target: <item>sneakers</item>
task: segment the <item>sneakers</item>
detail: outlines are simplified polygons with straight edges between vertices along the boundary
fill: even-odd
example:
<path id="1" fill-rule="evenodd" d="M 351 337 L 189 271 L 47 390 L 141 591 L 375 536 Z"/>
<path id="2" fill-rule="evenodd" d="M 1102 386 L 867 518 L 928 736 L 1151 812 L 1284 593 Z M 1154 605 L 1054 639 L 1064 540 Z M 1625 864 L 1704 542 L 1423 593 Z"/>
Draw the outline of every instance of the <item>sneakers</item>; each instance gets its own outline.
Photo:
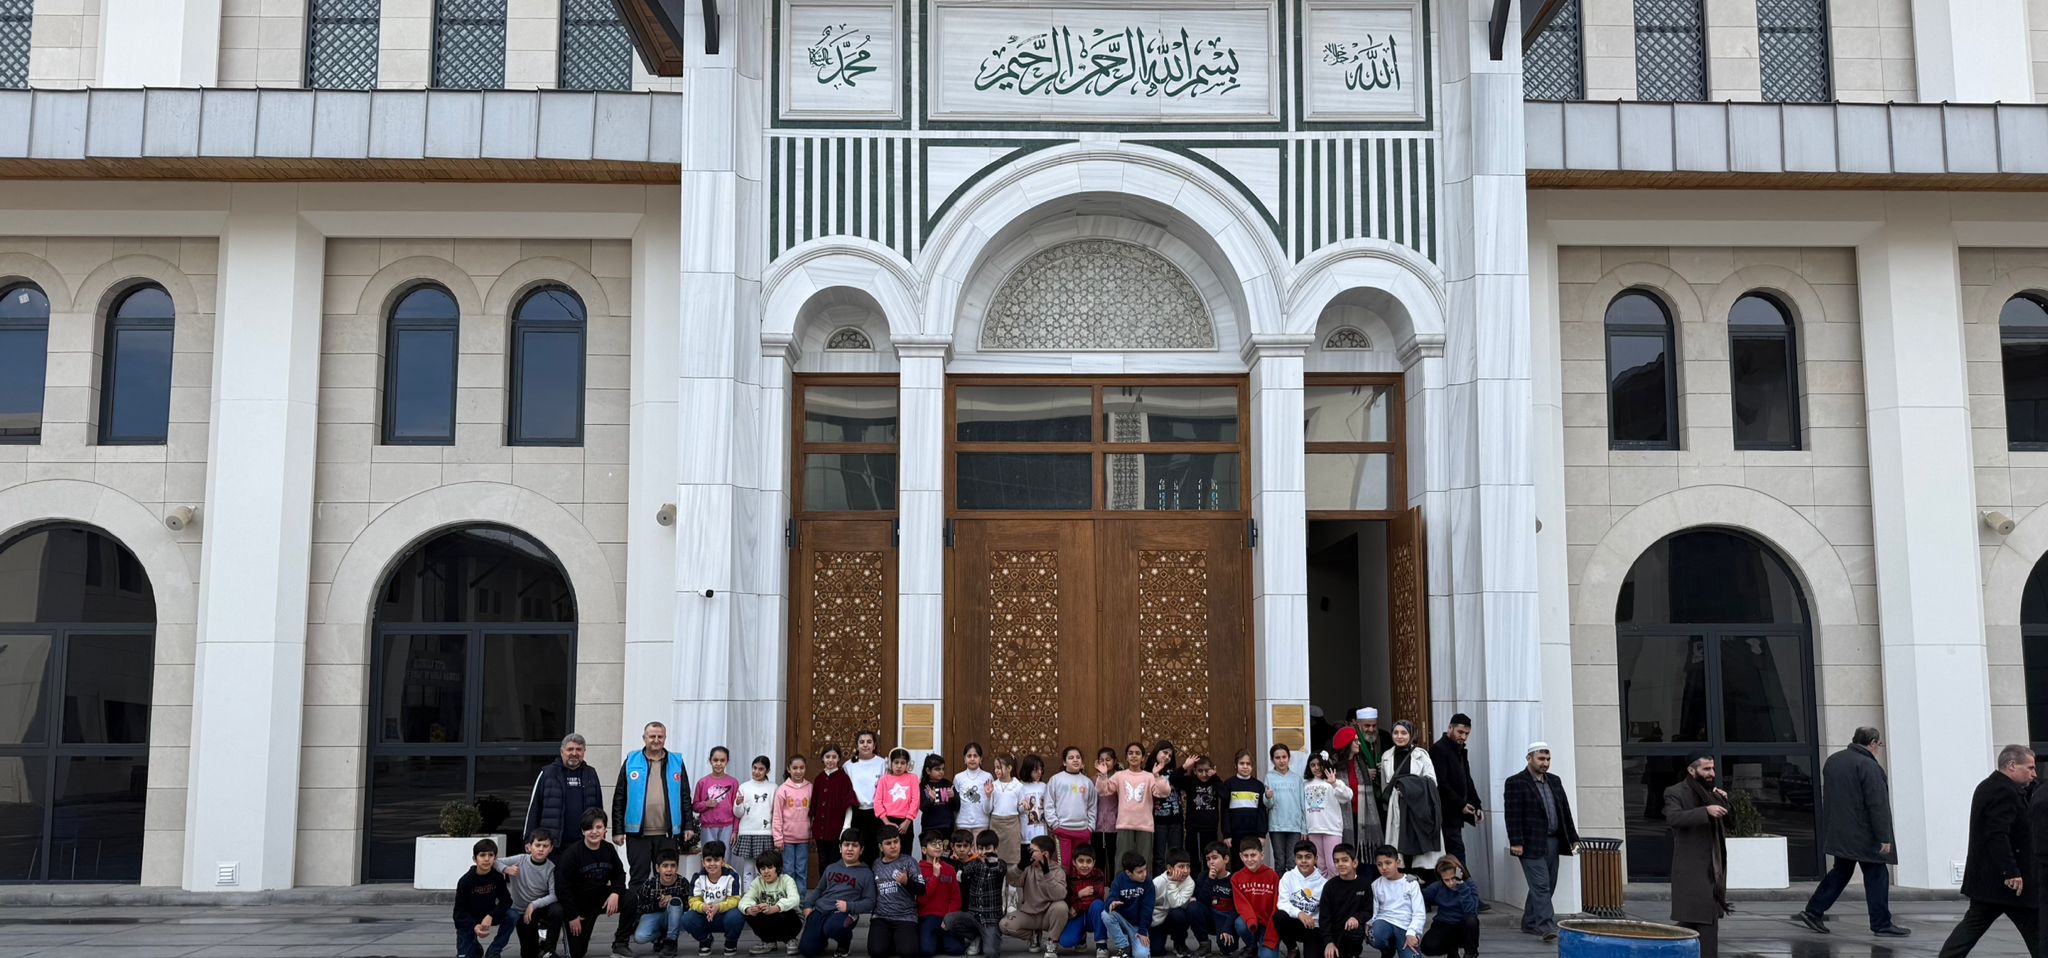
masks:
<path id="1" fill-rule="evenodd" d="M 622 958 L 631 958 L 633 953 L 630 943 L 615 941 L 611 947 L 611 953 Z"/>
<path id="2" fill-rule="evenodd" d="M 712 955 L 712 946 L 708 943 L 700 943 L 697 950 L 697 955 L 701 958 Z"/>
<path id="3" fill-rule="evenodd" d="M 1094 949 L 1095 958 L 1105 958 L 1109 953 L 1107 947 L 1101 943 L 1097 943 Z"/>
<path id="4" fill-rule="evenodd" d="M 1830 930 L 1827 925 L 1824 917 L 1809 910 L 1802 910 L 1793 916 L 1793 920 L 1810 930 L 1820 934 L 1829 934 Z"/>
<path id="5" fill-rule="evenodd" d="M 1880 929 L 1876 929 L 1873 933 L 1880 936 L 1895 937 L 1907 937 L 1912 934 L 1911 929 L 1895 925 Z"/>
<path id="6" fill-rule="evenodd" d="M 1200 938 L 1197 942 L 1193 955 L 1197 958 L 1210 958 L 1215 952 L 1213 943 L 1208 938 Z"/>
<path id="7" fill-rule="evenodd" d="M 1542 935 L 1542 941 L 1546 943 L 1553 943 L 1557 941 L 1559 937 L 1558 931 L 1554 929 L 1547 929 Z"/>
<path id="8" fill-rule="evenodd" d="M 1037 933 L 1032 933 L 1027 940 L 1027 953 L 1036 953 L 1044 950 L 1042 936 Z"/>
<path id="9" fill-rule="evenodd" d="M 733 958 L 738 954 L 738 950 L 736 944 L 726 944 L 722 950 L 722 955 L 726 958 Z"/>
<path id="10" fill-rule="evenodd" d="M 796 955 L 798 952 L 798 942 L 794 939 L 784 944 L 784 951 L 785 955 Z"/>
<path id="11" fill-rule="evenodd" d="M 968 943 L 965 953 L 968 956 L 979 956 L 981 953 L 981 945 L 979 941 Z"/>
<path id="12" fill-rule="evenodd" d="M 1048 938 L 1045 942 L 1043 951 L 1044 958 L 1058 958 L 1058 949 L 1056 939 Z"/>
<path id="13" fill-rule="evenodd" d="M 675 958 L 677 951 L 677 943 L 673 941 L 662 941 L 656 945 L 656 952 L 657 958 Z"/>

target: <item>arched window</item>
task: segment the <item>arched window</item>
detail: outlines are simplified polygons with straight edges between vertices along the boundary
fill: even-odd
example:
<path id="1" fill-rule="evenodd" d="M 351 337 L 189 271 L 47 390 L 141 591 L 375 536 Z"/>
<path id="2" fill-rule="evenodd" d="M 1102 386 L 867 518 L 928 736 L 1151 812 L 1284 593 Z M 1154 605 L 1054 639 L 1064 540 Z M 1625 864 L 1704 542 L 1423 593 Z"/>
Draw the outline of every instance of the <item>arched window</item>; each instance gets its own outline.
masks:
<path id="1" fill-rule="evenodd" d="M 33 881 L 138 882 L 141 878 L 156 614 L 151 582 L 133 553 L 102 532 L 81 526 L 55 525 L 32 529 L 0 541 L 0 882 Z"/>
<path id="2" fill-rule="evenodd" d="M 2028 291 L 2006 301 L 1999 318 L 2002 366 L 2009 449 L 2014 450 L 2048 450 L 2048 298 Z"/>
<path id="3" fill-rule="evenodd" d="M 2021 604 L 2021 631 L 2029 736 L 2037 752 L 2048 751 L 2048 561 L 2041 561 L 2035 565 L 2024 588 Z"/>
<path id="4" fill-rule="evenodd" d="M 1731 308 L 1729 319 L 1730 351 L 1730 378 L 1735 449 L 1788 450 L 1800 448 L 1798 371 L 1794 326 L 1783 304 L 1767 294 L 1753 292 L 1740 297 Z"/>
<path id="5" fill-rule="evenodd" d="M 1525 98 L 1535 100 L 1579 100 L 1584 98 L 1582 45 L 1580 23 L 1580 0 L 1563 0 L 1557 7 L 1552 19 L 1537 36 L 1523 57 Z"/>
<path id="6" fill-rule="evenodd" d="M 30 283 L 8 286 L 0 285 L 0 443 L 33 444 L 40 440 L 47 359 L 49 304 L 44 292 Z"/>
<path id="7" fill-rule="evenodd" d="M 308 15 L 306 86 L 310 89 L 370 90 L 376 87 L 378 77 L 381 0 L 311 0 Z"/>
<path id="8" fill-rule="evenodd" d="M 500 848 L 517 848 L 534 776 L 555 756 L 560 739 L 573 729 L 576 606 L 570 586 L 553 556 L 531 537 L 503 527 L 480 526 L 445 532 L 415 546 L 399 560 L 378 593 L 371 670 L 368 795 L 362 881 L 406 881 L 412 877 L 415 836 L 433 833 L 439 810 L 448 801 L 503 801 L 503 819 L 485 822 L 484 832 L 499 834 Z"/>
<path id="9" fill-rule="evenodd" d="M 1671 316 L 1661 300 L 1645 290 L 1628 290 L 1617 296 L 1605 313 L 1606 359 L 1608 373 L 1610 445 L 1615 448 L 1677 449 L 1678 437 L 1675 340 Z"/>
<path id="10" fill-rule="evenodd" d="M 633 53 L 628 31 L 613 0 L 563 0 L 561 10 L 559 85 L 561 89 L 624 91 L 631 90 Z"/>
<path id="11" fill-rule="evenodd" d="M 1701 0 L 1634 0 L 1637 98 L 1643 101 L 1668 101 L 1695 102 L 1706 100 L 1708 95 L 1704 35 L 1704 20 Z"/>
<path id="12" fill-rule="evenodd" d="M 33 18 L 33 0 L 0 0 L 0 89 L 27 89 Z"/>
<path id="13" fill-rule="evenodd" d="M 126 292 L 116 302 L 106 325 L 101 366 L 99 444 L 161 445 L 167 441 L 174 339 L 175 308 L 169 295 L 161 286 L 145 283 Z"/>
<path id="14" fill-rule="evenodd" d="M 1827 5 L 1826 0 L 1757 0 L 1757 12 L 1762 96 L 1766 101 L 1823 103 L 1831 100 Z"/>
<path id="15" fill-rule="evenodd" d="M 485 90 L 502 89 L 505 85 L 507 0 L 435 0 L 432 69 L 432 87 L 442 89 Z"/>
<path id="16" fill-rule="evenodd" d="M 581 445 L 583 429 L 586 312 L 581 299 L 565 287 L 547 286 L 527 294 L 516 307 L 512 324 L 510 410 L 508 417 L 510 445 Z"/>
<path id="17" fill-rule="evenodd" d="M 1715 757 L 1722 788 L 1749 793 L 1771 833 L 1789 837 L 1789 870 L 1794 879 L 1817 877 L 1821 866 L 1816 837 L 1817 716 L 1813 693 L 1812 634 L 1802 590 L 1784 560 L 1773 550 L 1741 532 L 1702 528 L 1669 535 L 1637 558 L 1616 601 L 1617 667 L 1620 685 L 1624 803 L 1630 880 L 1661 880 L 1669 877 L 1671 846 L 1662 808 L 1662 791 L 1683 778 L 1686 765 L 1696 754 Z"/>
<path id="18" fill-rule="evenodd" d="M 383 444 L 451 445 L 454 441 L 458 352 L 459 312 L 453 297 L 439 285 L 421 285 L 405 293 L 390 310 L 385 341 Z"/>

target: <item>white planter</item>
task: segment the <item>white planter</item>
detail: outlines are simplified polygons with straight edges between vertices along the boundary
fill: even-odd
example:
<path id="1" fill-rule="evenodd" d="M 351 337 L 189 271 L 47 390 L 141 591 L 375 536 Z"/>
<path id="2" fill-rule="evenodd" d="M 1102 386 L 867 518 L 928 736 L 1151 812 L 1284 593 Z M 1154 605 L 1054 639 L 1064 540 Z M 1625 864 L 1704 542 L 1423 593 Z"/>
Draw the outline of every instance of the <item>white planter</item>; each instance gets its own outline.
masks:
<path id="1" fill-rule="evenodd" d="M 1726 839 L 1727 855 L 1727 887 L 1731 889 L 1783 889 L 1789 887 L 1787 838 L 1781 836 L 1762 836 L 1749 838 L 1730 838 Z"/>
<path id="2" fill-rule="evenodd" d="M 468 837 L 422 836 L 415 839 L 414 887 L 418 889 L 454 889 L 464 871 L 475 869 L 474 847 L 479 838 L 492 837 L 502 845 L 503 836 L 472 836 Z"/>

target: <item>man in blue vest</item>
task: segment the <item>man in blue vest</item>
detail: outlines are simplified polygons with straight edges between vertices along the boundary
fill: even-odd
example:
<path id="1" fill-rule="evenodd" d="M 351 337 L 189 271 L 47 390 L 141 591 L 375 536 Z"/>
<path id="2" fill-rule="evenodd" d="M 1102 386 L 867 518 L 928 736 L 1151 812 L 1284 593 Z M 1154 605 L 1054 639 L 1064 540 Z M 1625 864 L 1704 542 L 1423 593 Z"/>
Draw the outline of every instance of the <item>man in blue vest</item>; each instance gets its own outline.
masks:
<path id="1" fill-rule="evenodd" d="M 614 789 L 611 813 L 614 843 L 626 847 L 629 886 L 651 875 L 655 860 L 664 849 L 679 849 L 678 837 L 685 842 L 696 837 L 696 828 L 690 782 L 682 757 L 665 750 L 666 728 L 661 722 L 648 722 L 643 729 L 643 748 L 627 755 Z M 612 949 L 614 955 L 631 956 L 630 941 L 637 919 L 629 914 L 624 898 Z"/>
<path id="2" fill-rule="evenodd" d="M 547 766 L 538 775 L 530 797 L 521 840 L 529 840 L 537 829 L 545 828 L 555 834 L 557 843 L 565 845 L 569 838 L 579 834 L 580 819 L 586 808 L 604 808 L 604 798 L 598 772 L 585 762 L 586 740 L 582 735 L 572 733 L 562 740 L 558 761 Z"/>

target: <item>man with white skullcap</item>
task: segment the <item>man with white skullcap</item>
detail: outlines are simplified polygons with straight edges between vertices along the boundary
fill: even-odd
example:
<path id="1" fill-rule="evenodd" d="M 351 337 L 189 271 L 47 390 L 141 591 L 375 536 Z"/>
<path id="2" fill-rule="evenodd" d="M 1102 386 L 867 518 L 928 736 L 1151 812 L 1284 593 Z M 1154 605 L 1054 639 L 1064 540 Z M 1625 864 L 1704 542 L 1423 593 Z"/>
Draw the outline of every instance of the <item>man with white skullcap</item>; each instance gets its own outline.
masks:
<path id="1" fill-rule="evenodd" d="M 1379 710 L 1375 707 L 1367 706 L 1356 709 L 1353 714 L 1353 724 L 1360 738 L 1375 758 L 1391 749 L 1394 745 L 1391 731 L 1379 728 Z"/>
<path id="2" fill-rule="evenodd" d="M 1550 773 L 1551 753 L 1547 742 L 1532 742 L 1526 750 L 1527 768 L 1505 780 L 1502 816 L 1507 833 L 1510 853 L 1519 858 L 1528 886 L 1522 928 L 1525 933 L 1541 935 L 1545 941 L 1557 940 L 1557 928 L 1551 900 L 1557 877 L 1560 856 L 1574 854 L 1578 838 L 1566 792 L 1559 777 Z"/>

